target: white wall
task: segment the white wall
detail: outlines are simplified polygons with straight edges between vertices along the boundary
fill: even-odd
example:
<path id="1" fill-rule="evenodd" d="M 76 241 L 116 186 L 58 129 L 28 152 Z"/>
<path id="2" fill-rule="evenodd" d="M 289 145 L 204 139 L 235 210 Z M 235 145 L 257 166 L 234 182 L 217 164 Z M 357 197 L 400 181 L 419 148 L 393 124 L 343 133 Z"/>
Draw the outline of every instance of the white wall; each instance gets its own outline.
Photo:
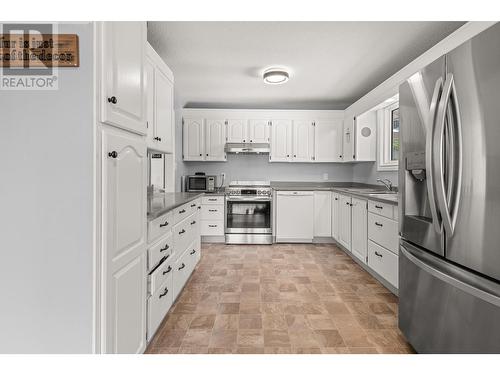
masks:
<path id="1" fill-rule="evenodd" d="M 92 351 L 93 315 L 93 191 L 94 187 L 93 164 L 94 157 L 93 90 L 93 32 L 91 23 L 60 25 L 58 33 L 78 33 L 80 50 L 80 67 L 59 69 L 59 89 L 55 91 L 0 91 L 0 169 L 1 173 L 0 192 L 0 247 L 1 251 L 0 268 L 0 353 L 88 353 Z"/>
<path id="2" fill-rule="evenodd" d="M 377 171 L 377 162 L 366 162 L 364 163 L 359 163 L 353 164 L 353 181 L 358 182 L 372 184 L 377 184 L 377 178 L 386 178 L 392 181 L 394 186 L 398 186 L 398 171 Z"/>

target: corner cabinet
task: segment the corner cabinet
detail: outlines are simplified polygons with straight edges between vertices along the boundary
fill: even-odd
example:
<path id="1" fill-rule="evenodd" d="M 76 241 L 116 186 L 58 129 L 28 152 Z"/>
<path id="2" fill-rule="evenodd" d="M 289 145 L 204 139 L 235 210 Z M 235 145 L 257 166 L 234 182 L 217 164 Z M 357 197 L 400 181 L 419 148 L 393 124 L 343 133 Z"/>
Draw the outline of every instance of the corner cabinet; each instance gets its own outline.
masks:
<path id="1" fill-rule="evenodd" d="M 146 89 L 144 79 L 144 59 L 146 47 L 146 22 L 98 22 L 98 47 L 100 89 L 99 101 L 100 107 L 100 121 L 139 134 L 146 134 L 147 130 L 146 123 Z"/>
<path id="2" fill-rule="evenodd" d="M 106 353 L 142 353 L 146 346 L 146 307 L 147 279 L 146 246 L 147 241 L 146 226 L 146 189 L 147 183 L 146 174 L 147 156 L 146 145 L 142 137 L 118 129 L 104 128 L 101 133 L 102 143 L 102 229 L 104 245 L 102 259 L 102 294 L 101 308 L 104 313 L 102 324 L 104 337 L 101 350 Z"/>

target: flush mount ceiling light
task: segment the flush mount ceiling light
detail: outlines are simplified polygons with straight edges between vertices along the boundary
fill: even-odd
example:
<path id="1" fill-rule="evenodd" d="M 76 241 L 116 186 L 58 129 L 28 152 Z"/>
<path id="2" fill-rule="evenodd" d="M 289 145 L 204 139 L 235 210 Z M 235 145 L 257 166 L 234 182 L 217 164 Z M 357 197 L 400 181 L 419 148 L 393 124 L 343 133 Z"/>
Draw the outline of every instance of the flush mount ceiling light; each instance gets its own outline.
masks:
<path id="1" fill-rule="evenodd" d="M 289 73 L 285 70 L 281 68 L 269 68 L 264 72 L 263 77 L 264 82 L 268 84 L 282 84 L 288 81 L 289 79 Z"/>

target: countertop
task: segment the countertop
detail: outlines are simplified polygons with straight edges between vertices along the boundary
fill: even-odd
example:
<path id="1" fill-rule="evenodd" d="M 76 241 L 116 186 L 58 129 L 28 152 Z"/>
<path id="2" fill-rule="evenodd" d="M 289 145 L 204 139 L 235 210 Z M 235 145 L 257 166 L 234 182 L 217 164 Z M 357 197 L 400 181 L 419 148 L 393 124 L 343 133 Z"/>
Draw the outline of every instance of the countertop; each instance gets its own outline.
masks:
<path id="1" fill-rule="evenodd" d="M 153 220 L 173 209 L 198 198 L 204 195 L 204 193 L 197 193 L 175 192 L 170 193 L 156 193 L 148 195 L 147 200 L 147 220 Z"/>
<path id="2" fill-rule="evenodd" d="M 347 182 L 308 182 L 286 181 L 271 181 L 271 187 L 277 191 L 290 191 L 294 190 L 309 191 L 335 191 L 364 199 L 368 199 L 390 204 L 397 205 L 398 203 L 398 193 L 392 193 L 386 194 L 387 190 L 384 186 L 359 183 Z"/>

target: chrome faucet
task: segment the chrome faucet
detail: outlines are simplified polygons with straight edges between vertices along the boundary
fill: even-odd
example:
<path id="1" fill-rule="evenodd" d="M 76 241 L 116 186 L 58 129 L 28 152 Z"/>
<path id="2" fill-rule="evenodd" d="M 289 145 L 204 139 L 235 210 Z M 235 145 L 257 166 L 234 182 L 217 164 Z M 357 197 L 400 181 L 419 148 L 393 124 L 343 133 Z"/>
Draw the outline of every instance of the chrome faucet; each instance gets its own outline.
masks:
<path id="1" fill-rule="evenodd" d="M 392 187 L 393 185 L 391 181 L 392 180 L 386 179 L 382 179 L 378 178 L 377 181 L 378 182 L 382 184 L 390 191 L 392 191 Z"/>

